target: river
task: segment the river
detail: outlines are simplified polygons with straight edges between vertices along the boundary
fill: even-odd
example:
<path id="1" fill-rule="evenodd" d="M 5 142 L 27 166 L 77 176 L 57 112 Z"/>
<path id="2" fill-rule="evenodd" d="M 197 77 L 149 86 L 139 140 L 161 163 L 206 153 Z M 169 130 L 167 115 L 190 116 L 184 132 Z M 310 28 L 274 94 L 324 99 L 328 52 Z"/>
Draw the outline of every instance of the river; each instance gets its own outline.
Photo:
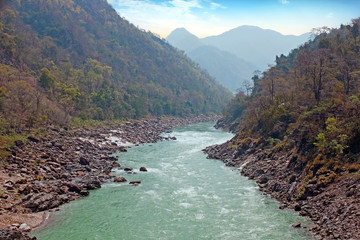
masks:
<path id="1" fill-rule="evenodd" d="M 113 170 L 115 175 L 125 177 L 128 181 L 141 180 L 141 185 L 133 186 L 128 183 L 106 183 L 101 189 L 95 190 L 87 197 L 62 206 L 60 211 L 54 213 L 49 224 L 42 230 L 34 233 L 40 240 L 87 239 L 97 239 L 101 240 L 120 239 L 132 240 L 145 239 L 179 239 L 183 240 L 202 239 L 285 239 L 289 240 L 312 239 L 305 230 L 291 228 L 292 223 L 300 221 L 304 226 L 310 223 L 291 210 L 279 210 L 279 204 L 259 192 L 255 183 L 241 176 L 238 169 L 226 167 L 220 160 L 208 160 L 201 150 L 210 145 L 223 143 L 231 138 L 232 134 L 212 128 L 213 123 L 200 123 L 174 129 L 172 136 L 176 136 L 177 140 L 173 141 L 165 141 L 133 147 L 126 153 L 117 154 L 121 167 L 128 167 L 136 169 L 137 174 L 128 174 L 121 170 Z M 145 166 L 149 172 L 138 172 L 140 166 Z"/>

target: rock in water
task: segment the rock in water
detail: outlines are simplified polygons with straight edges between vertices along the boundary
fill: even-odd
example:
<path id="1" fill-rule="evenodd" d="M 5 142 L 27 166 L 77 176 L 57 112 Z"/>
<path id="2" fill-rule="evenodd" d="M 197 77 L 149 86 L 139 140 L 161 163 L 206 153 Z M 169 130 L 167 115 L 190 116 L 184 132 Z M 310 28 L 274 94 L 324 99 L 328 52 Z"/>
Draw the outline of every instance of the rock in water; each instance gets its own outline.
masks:
<path id="1" fill-rule="evenodd" d="M 121 167 L 121 165 L 117 162 L 113 162 L 113 168 L 117 167 Z"/>
<path id="2" fill-rule="evenodd" d="M 292 227 L 295 228 L 300 228 L 301 227 L 301 223 L 299 222 L 297 222 L 293 224 Z"/>
<path id="3" fill-rule="evenodd" d="M 141 181 L 133 181 L 128 184 L 131 184 L 136 185 L 141 183 Z"/>
<path id="4" fill-rule="evenodd" d="M 140 167 L 140 171 L 145 172 L 149 171 L 144 167 Z"/>
<path id="5" fill-rule="evenodd" d="M 123 177 L 117 177 L 119 178 L 115 178 L 114 181 L 115 182 L 126 182 L 127 180 Z"/>

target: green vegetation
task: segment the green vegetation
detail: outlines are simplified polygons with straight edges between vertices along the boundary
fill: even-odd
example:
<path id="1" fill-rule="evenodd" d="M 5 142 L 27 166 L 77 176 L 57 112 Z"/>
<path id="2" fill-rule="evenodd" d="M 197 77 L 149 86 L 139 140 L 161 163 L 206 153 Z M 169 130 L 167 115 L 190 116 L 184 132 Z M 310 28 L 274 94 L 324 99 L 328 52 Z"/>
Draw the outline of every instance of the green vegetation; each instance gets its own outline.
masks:
<path id="1" fill-rule="evenodd" d="M 232 144 L 236 143 L 238 147 L 242 147 L 243 139 L 253 138 L 260 139 L 258 146 L 265 148 L 274 153 L 278 151 L 289 152 L 295 152 L 299 162 L 298 166 L 302 166 L 304 187 L 310 180 L 317 179 L 322 183 L 327 184 L 335 180 L 345 173 L 353 173 L 359 170 L 360 156 L 360 90 L 360 51 L 358 26 L 360 25 L 360 18 L 352 20 L 352 24 L 335 29 L 321 28 L 316 30 L 317 35 L 315 39 L 294 50 L 287 56 L 282 55 L 276 58 L 276 64 L 261 75 L 257 74 L 253 78 L 254 83 L 251 95 L 240 94 L 224 109 L 224 117 L 221 121 L 225 126 L 234 126 L 237 133 Z"/>
<path id="2" fill-rule="evenodd" d="M 19 133 L 24 130 L 44 126 L 48 124 L 67 124 L 74 116 L 84 122 L 94 120 L 98 121 L 168 115 L 183 116 L 202 114 L 220 113 L 222 109 L 230 99 L 232 94 L 201 69 L 181 52 L 153 34 L 139 29 L 118 15 L 106 1 L 68 0 L 27 0 L 25 1 L 6 1 L 1 5 L 0 14 L 0 126 L 4 135 L 8 134 L 14 130 Z"/>

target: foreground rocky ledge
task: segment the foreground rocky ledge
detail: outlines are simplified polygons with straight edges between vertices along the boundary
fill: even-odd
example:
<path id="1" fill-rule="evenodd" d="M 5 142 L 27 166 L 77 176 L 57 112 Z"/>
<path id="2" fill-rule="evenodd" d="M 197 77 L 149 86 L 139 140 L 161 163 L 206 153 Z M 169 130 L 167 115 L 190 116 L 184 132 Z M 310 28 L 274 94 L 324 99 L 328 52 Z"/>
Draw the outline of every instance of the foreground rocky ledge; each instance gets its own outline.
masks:
<path id="1" fill-rule="evenodd" d="M 163 118 L 133 121 L 124 123 L 110 123 L 94 129 L 86 128 L 61 129 L 49 127 L 47 135 L 41 138 L 29 137 L 26 143 L 17 141 L 15 146 L 11 149 L 11 156 L 5 160 L 0 160 L 0 230 L 0 239 L 30 239 L 24 232 L 30 231 L 42 223 L 47 217 L 49 211 L 53 211 L 63 204 L 88 195 L 90 190 L 100 188 L 103 183 L 114 177 L 111 173 L 112 167 L 118 167 L 117 159 L 111 155 L 116 152 L 127 151 L 126 148 L 136 144 L 153 143 L 162 140 L 173 140 L 174 138 L 160 136 L 164 132 L 169 132 L 169 128 L 200 122 L 217 120 L 217 116 L 201 116 L 188 118 Z"/>
<path id="2" fill-rule="evenodd" d="M 273 151 L 259 147 L 259 143 L 248 139 L 241 148 L 233 148 L 234 144 L 231 140 L 224 144 L 208 147 L 203 151 L 208 154 L 208 158 L 221 160 L 228 166 L 237 167 L 241 166 L 241 174 L 254 180 L 258 183 L 260 190 L 268 194 L 282 203 L 281 208 L 290 208 L 298 211 L 300 215 L 309 217 L 315 225 L 310 229 L 318 239 L 360 239 L 360 173 L 350 174 L 346 172 L 337 180 L 333 181 L 330 172 L 322 182 L 313 181 L 308 183 L 303 189 L 302 184 L 303 178 L 301 170 L 303 162 L 297 156 L 296 149 L 285 153 L 281 151 Z"/>

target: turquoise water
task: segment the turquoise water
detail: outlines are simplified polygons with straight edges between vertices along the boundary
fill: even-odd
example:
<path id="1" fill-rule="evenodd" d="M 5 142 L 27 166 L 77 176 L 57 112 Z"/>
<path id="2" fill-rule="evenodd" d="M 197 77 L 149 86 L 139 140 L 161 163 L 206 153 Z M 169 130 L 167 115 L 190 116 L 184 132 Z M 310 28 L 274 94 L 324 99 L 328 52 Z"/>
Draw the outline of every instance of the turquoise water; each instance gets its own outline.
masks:
<path id="1" fill-rule="evenodd" d="M 128 174 L 121 170 L 115 170 L 114 175 L 126 177 L 128 181 L 141 180 L 141 185 L 133 186 L 127 183 L 107 183 L 100 189 L 91 192 L 90 196 L 63 206 L 60 211 L 53 214 L 51 223 L 44 229 L 34 234 L 41 240 L 54 239 L 175 239 L 292 239 L 312 239 L 304 230 L 291 228 L 292 223 L 300 221 L 305 225 L 309 223 L 294 212 L 285 210 L 279 210 L 279 205 L 258 191 L 255 183 L 239 175 L 238 169 L 226 167 L 221 161 L 207 159 L 201 150 L 207 146 L 224 142 L 233 136 L 229 133 L 212 128 L 213 123 L 202 123 L 174 129 L 171 135 L 177 137 L 176 141 L 167 141 L 130 148 L 128 152 L 119 154 L 119 163 L 124 167 L 130 167 L 138 170 L 142 165 L 147 168 L 148 172 L 137 172 L 137 174 Z"/>

